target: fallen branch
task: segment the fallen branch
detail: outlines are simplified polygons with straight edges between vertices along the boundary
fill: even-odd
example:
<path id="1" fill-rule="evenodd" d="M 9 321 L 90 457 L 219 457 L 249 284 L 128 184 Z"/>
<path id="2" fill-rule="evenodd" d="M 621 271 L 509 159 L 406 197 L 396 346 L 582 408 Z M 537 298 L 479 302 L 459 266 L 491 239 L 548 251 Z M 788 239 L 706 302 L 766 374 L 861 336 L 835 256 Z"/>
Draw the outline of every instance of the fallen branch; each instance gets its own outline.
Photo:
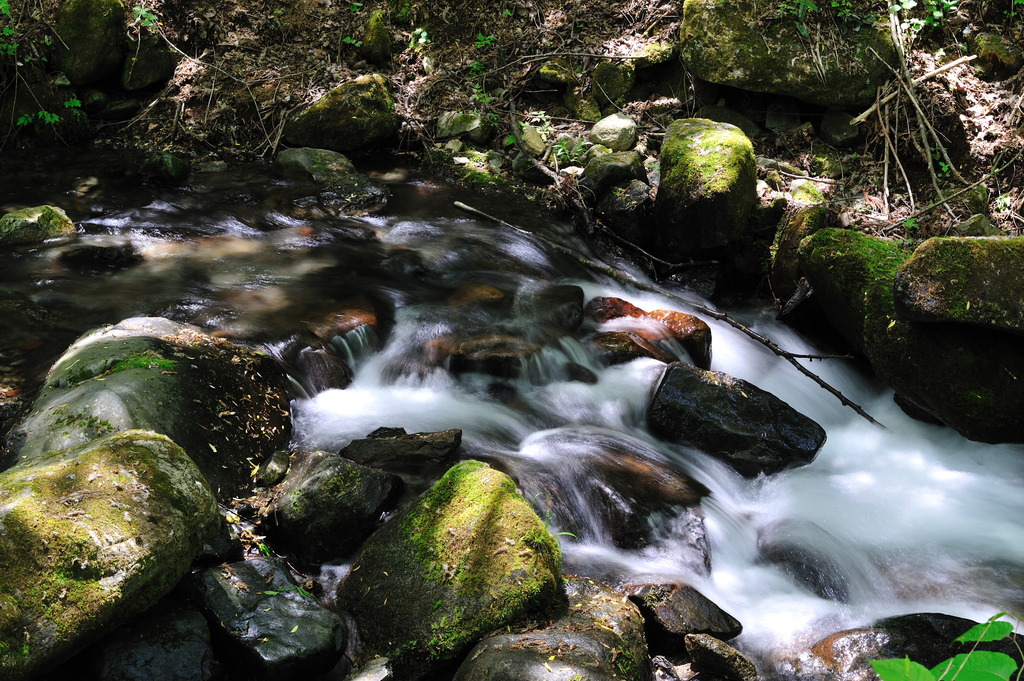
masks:
<path id="1" fill-rule="evenodd" d="M 873 424 L 884 427 L 858 405 L 847 398 L 842 393 L 798 362 L 796 358 L 805 356 L 795 354 L 785 350 L 768 338 L 754 331 L 726 314 L 668 292 L 634 278 L 607 265 L 590 260 L 574 249 L 514 225 L 459 201 L 455 201 L 455 207 L 474 215 L 540 241 L 554 250 L 569 256 L 588 269 L 603 274 L 624 285 L 643 291 L 663 295 L 680 304 L 731 326 L 769 349 L 772 353 L 788 362 L 804 375 L 834 396 L 844 405 L 852 409 L 859 415 Z"/>

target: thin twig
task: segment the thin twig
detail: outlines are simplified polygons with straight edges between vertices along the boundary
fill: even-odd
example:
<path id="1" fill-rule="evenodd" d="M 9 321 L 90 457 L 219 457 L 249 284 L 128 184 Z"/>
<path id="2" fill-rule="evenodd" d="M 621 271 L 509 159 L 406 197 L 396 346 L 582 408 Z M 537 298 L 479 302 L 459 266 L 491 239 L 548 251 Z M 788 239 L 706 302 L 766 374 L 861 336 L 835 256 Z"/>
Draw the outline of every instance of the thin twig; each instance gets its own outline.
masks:
<path id="1" fill-rule="evenodd" d="M 569 256 L 588 269 L 605 275 L 620 283 L 642 291 L 660 294 L 686 307 L 728 324 L 769 349 L 772 353 L 788 362 L 804 375 L 834 396 L 844 405 L 852 409 L 859 415 L 873 424 L 884 427 L 858 405 L 847 398 L 842 393 L 798 362 L 796 355 L 785 350 L 768 338 L 752 330 L 728 315 L 640 281 L 607 265 L 590 260 L 576 250 L 514 225 L 457 200 L 454 205 L 460 209 L 538 240 L 559 252 Z"/>

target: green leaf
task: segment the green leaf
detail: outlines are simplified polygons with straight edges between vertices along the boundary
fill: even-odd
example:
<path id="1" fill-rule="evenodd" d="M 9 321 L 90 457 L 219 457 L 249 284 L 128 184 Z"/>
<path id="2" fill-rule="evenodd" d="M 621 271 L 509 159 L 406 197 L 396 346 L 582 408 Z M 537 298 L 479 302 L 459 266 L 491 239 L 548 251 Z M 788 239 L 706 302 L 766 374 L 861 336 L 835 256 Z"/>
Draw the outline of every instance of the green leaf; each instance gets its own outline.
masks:
<path id="1" fill-rule="evenodd" d="M 1018 666 L 1013 658 L 1003 653 L 983 651 L 973 651 L 969 653 L 960 654 L 937 665 L 932 671 L 936 679 L 945 679 L 961 681 L 1007 681 L 1012 674 L 1017 670 Z"/>
<path id="2" fill-rule="evenodd" d="M 935 681 L 936 679 L 932 672 L 925 667 L 907 658 L 899 659 L 871 660 L 872 667 L 883 681 Z"/>
<path id="3" fill-rule="evenodd" d="M 988 622 L 977 624 L 960 636 L 954 639 L 959 642 L 983 642 L 1000 640 L 1009 636 L 1013 631 L 1013 626 L 1010 622 L 989 620 Z"/>

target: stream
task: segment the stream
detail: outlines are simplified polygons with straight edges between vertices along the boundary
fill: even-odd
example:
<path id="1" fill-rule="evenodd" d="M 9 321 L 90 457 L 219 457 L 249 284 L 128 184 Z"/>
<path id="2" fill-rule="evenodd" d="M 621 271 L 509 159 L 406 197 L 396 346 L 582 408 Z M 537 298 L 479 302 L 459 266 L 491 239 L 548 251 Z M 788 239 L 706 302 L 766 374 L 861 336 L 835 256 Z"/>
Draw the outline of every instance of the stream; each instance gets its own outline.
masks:
<path id="1" fill-rule="evenodd" d="M 892 394 L 848 360 L 810 361 L 810 368 L 886 426 L 874 427 L 749 337 L 713 319 L 713 369 L 739 377 L 773 393 L 826 428 L 828 440 L 812 465 L 748 480 L 702 452 L 657 440 L 645 426 L 644 409 L 666 366 L 649 358 L 604 368 L 585 343 L 550 324 L 551 310 L 530 302 L 548 284 L 578 284 L 589 298 L 615 295 L 646 309 L 685 309 L 676 298 L 634 291 L 593 274 L 532 236 L 475 219 L 452 206 L 456 199 L 586 253 L 570 229 L 529 204 L 472 193 L 382 159 L 377 169 L 393 196 L 383 211 L 360 217 L 338 217 L 297 198 L 304 188 L 276 179 L 268 166 L 250 165 L 219 172 L 194 172 L 187 187 L 151 188 L 125 169 L 135 161 L 96 153 L 74 162 L 67 150 L 4 159 L 0 203 L 5 210 L 48 203 L 64 207 L 81 232 L 75 240 L 0 252 L 0 293 L 25 297 L 50 314 L 52 323 L 32 341 L 36 360 L 51 362 L 78 333 L 131 316 L 156 315 L 190 323 L 282 356 L 317 321 L 347 309 L 376 310 L 379 334 L 350 333 L 337 337 L 331 348 L 353 369 L 351 386 L 331 389 L 329 376 L 296 376 L 306 395 L 293 400 L 294 446 L 335 451 L 382 425 L 414 432 L 462 428 L 464 457 L 480 458 L 511 473 L 563 545 L 565 570 L 619 584 L 641 578 L 686 581 L 742 622 L 745 631 L 733 644 L 760 660 L 765 675 L 784 677 L 788 660 L 828 633 L 869 623 L 882 616 L 935 611 L 982 620 L 1002 610 L 1024 613 L 1024 446 L 973 443 L 948 429 L 910 420 L 892 402 Z M 484 333 L 518 335 L 544 347 L 509 378 L 451 372 L 428 361 L 432 340 Z M 645 505 L 642 491 L 632 497 L 614 486 L 614 459 L 624 453 L 635 460 L 684 472 L 711 490 L 699 513 Z M 758 544 L 779 536 L 820 558 L 827 579 L 842 586 L 841 598 L 823 598 L 781 566 L 764 560 Z M 777 322 L 769 308 L 724 310 L 794 353 L 829 352 Z M 64 252 L 83 245 L 102 246 L 109 253 L 138 254 L 142 259 L 101 269 L 76 267 Z M 612 524 L 625 522 L 642 541 L 614 543 Z M 592 383 L 570 379 L 566 366 L 583 367 L 596 378 Z M 692 291 L 666 288 L 667 293 L 711 306 Z M 324 570 L 324 580 L 345 569 L 335 565 Z"/>

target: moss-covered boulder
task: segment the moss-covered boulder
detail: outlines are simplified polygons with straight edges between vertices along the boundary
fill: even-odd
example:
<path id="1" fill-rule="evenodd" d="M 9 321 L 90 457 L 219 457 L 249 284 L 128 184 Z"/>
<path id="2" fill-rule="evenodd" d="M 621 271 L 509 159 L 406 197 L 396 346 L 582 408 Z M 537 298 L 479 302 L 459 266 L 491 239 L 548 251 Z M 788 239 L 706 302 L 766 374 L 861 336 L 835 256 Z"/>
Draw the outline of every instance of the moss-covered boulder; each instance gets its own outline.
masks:
<path id="1" fill-rule="evenodd" d="M 363 646 L 357 663 L 381 656 L 390 658 L 400 679 L 414 679 L 455 660 L 487 632 L 546 612 L 557 602 L 561 589 L 561 555 L 558 545 L 509 477 L 477 461 L 464 461 L 451 469 L 409 508 L 397 515 L 367 540 L 337 594 L 337 602 L 354 616 Z"/>
<path id="2" fill-rule="evenodd" d="M 657 228 L 655 241 L 664 258 L 674 262 L 686 255 L 710 256 L 719 255 L 743 237 L 750 212 L 756 201 L 756 164 L 750 139 L 738 128 L 729 124 L 693 118 L 673 121 L 666 130 L 660 162 L 661 181 L 654 206 Z"/>
<path id="3" fill-rule="evenodd" d="M 681 36 L 681 58 L 696 77 L 715 83 L 756 91 L 789 96 L 817 105 L 838 108 L 867 105 L 874 100 L 877 89 L 891 77 L 889 66 L 897 63 L 888 25 L 866 26 L 858 32 L 840 33 L 823 20 L 815 29 L 814 41 L 803 38 L 793 17 L 777 17 L 778 4 L 772 0 L 685 0 Z"/>
<path id="4" fill-rule="evenodd" d="M 394 135 L 399 128 L 399 120 L 395 113 L 395 102 L 389 86 L 385 78 L 379 74 L 367 74 L 342 84 L 336 87 L 286 123 L 283 134 L 285 140 L 294 145 L 329 149 L 344 152 L 378 143 Z"/>
<path id="5" fill-rule="evenodd" d="M 73 235 L 77 230 L 73 222 L 62 209 L 52 206 L 44 205 L 10 212 L 0 218 L 0 244 L 34 243 L 57 237 Z"/>
<path id="6" fill-rule="evenodd" d="M 473 648 L 456 674 L 454 681 L 576 681 L 582 679 L 589 681 L 648 681 L 652 675 L 643 628 L 643 618 L 635 605 L 621 593 L 591 579 L 571 576 L 565 578 L 568 606 L 559 619 L 540 629 L 500 634 L 486 638 Z"/>
<path id="7" fill-rule="evenodd" d="M 166 437 L 151 432 L 132 431 L 110 435 L 76 448 L 26 457 L 0 475 L 0 571 L 0 674 L 5 679 L 26 679 L 66 659 L 86 645 L 155 603 L 179 581 L 218 519 L 216 500 L 202 474 L 183 450 Z"/>
<path id="8" fill-rule="evenodd" d="M 81 85 L 96 82 L 115 73 L 121 65 L 124 54 L 122 43 L 125 25 L 125 6 L 121 0 L 66 0 L 58 10 L 56 18 L 56 31 L 58 38 L 55 42 L 56 65 L 74 85 Z"/>
<path id="9" fill-rule="evenodd" d="M 269 357 L 232 343 L 209 336 L 192 327 L 159 318 L 137 318 L 82 336 L 52 367 L 31 412 L 12 432 L 8 444 L 20 461 L 51 451 L 77 446 L 113 432 L 140 428 L 163 433 L 182 446 L 205 474 L 219 498 L 231 498 L 249 484 L 251 461 L 258 461 L 288 444 L 290 429 L 287 376 Z"/>
<path id="10" fill-rule="evenodd" d="M 924 322 L 943 322 L 976 325 L 1024 335 L 1024 299 L 1020 285 L 1020 277 L 1024 270 L 1024 238 L 929 238 L 917 248 L 911 257 L 902 264 L 896 274 L 894 293 L 897 311 L 906 319 Z"/>
<path id="11" fill-rule="evenodd" d="M 1024 404 L 1024 381 L 1017 379 L 1024 374 L 1024 347 L 1019 337 L 1005 332 L 958 324 L 930 324 L 905 320 L 897 311 L 894 294 L 896 273 L 910 254 L 899 244 L 847 230 L 825 229 L 805 239 L 800 248 L 800 263 L 827 317 L 842 335 L 867 358 L 878 377 L 896 390 L 903 403 L 953 428 L 969 438 L 990 442 L 1024 442 L 1024 412 L 1014 406 Z"/>

